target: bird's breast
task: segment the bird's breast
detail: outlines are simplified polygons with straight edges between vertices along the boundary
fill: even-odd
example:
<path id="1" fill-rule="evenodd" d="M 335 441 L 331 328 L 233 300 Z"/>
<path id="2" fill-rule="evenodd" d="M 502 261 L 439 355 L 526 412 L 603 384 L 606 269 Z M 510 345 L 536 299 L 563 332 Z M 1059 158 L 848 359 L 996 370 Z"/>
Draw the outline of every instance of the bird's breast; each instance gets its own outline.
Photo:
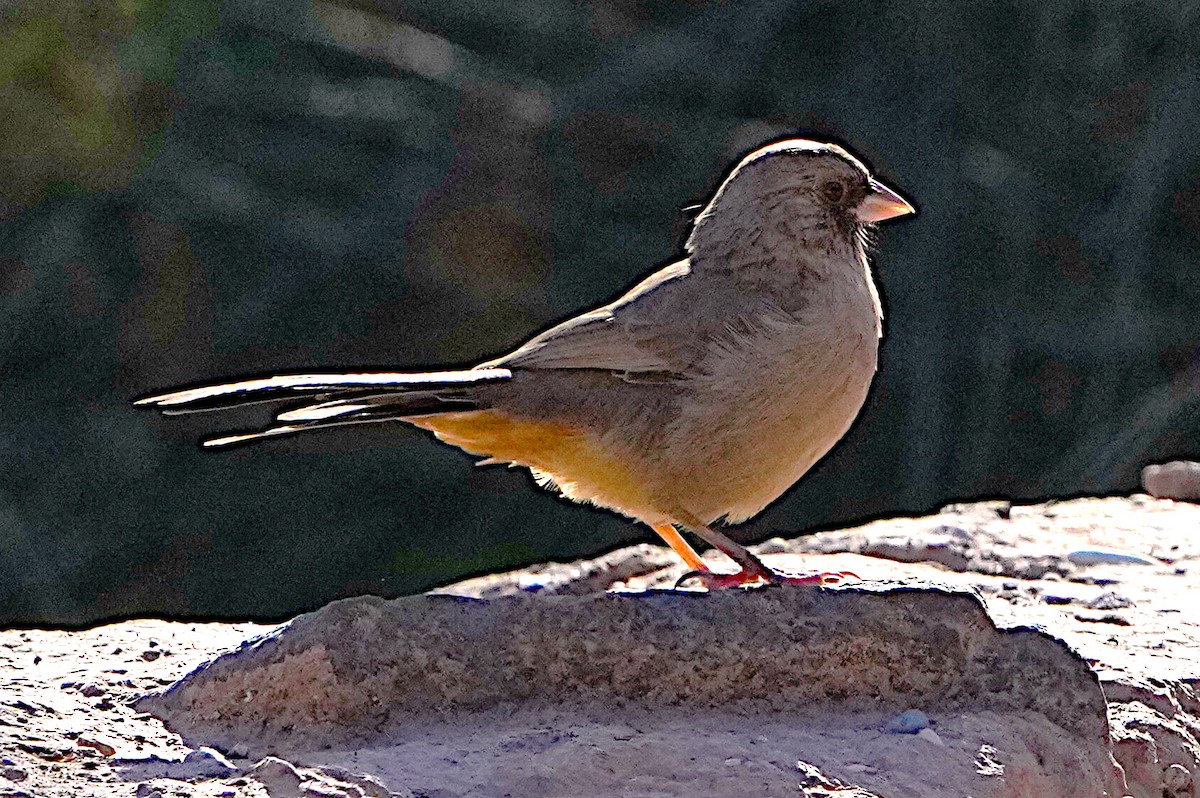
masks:
<path id="1" fill-rule="evenodd" d="M 676 475 L 679 484 L 690 484 L 689 511 L 708 521 L 723 516 L 735 521 L 751 517 L 789 488 L 846 433 L 863 405 L 877 365 L 880 322 L 873 293 L 864 287 L 826 304 L 811 303 L 801 317 L 772 314 L 754 320 L 725 345 L 714 347 L 703 374 L 695 379 L 693 401 L 669 436 L 670 447 L 689 452 L 675 461 L 692 464 L 688 472 Z"/>

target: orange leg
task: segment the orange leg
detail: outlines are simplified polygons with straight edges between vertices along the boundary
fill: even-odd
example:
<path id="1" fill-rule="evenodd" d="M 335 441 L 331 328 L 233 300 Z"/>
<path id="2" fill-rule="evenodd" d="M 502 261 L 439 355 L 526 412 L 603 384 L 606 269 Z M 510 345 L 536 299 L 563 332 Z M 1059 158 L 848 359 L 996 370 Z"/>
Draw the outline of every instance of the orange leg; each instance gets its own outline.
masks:
<path id="1" fill-rule="evenodd" d="M 735 574 L 714 573 L 707 568 L 686 574 L 678 580 L 677 586 L 693 578 L 698 579 L 708 590 L 716 589 L 771 584 L 814 585 L 828 586 L 842 584 L 849 578 L 857 580 L 857 575 L 849 572 L 827 573 L 793 574 L 775 571 L 766 566 L 757 556 L 719 531 L 703 524 L 687 527 L 694 533 L 727 555 L 742 568 Z"/>
<path id="2" fill-rule="evenodd" d="M 686 541 L 673 525 L 669 523 L 651 525 L 654 530 L 681 558 L 692 571 L 706 572 L 710 570 L 698 554 Z"/>

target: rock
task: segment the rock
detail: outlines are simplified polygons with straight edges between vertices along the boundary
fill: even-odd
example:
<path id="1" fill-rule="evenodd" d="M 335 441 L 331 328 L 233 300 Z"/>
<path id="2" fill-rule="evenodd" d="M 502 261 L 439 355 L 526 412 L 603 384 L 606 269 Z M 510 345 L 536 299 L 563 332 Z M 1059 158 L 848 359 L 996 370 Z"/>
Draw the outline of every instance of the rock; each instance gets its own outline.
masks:
<path id="1" fill-rule="evenodd" d="M 357 605 L 357 623 L 335 609 L 298 619 L 281 637 L 300 631 L 307 641 L 255 640 L 236 659 L 256 661 L 245 671 L 201 669 L 224 674 L 227 699 L 177 708 L 185 740 L 127 705 L 139 690 L 176 683 L 180 675 L 264 627 L 135 621 L 77 632 L 0 631 L 0 661 L 7 690 L 0 713 L 0 766 L 28 773 L 21 783 L 0 777 L 0 793 L 98 798 L 146 783 L 140 794 L 161 796 L 268 795 L 249 768 L 268 754 L 303 766 L 277 792 L 326 798 L 482 798 L 500 795 L 694 795 L 763 795 L 1011 798 L 1015 795 L 1195 798 L 1200 728 L 1200 624 L 1189 603 L 1200 587 L 1200 504 L 1144 497 L 1075 500 L 999 511 L 977 503 L 927 518 L 890 519 L 765 546 L 767 562 L 785 570 L 855 571 L 869 582 L 797 600 L 789 587 L 732 596 L 653 592 L 679 575 L 668 551 L 648 546 L 619 550 L 596 562 L 542 566 L 486 578 L 486 597 L 519 596 L 486 602 L 448 597 Z M 962 542 L 967 569 L 811 551 L 860 552 L 874 539 L 908 540 L 918 551 L 926 534 L 933 553 L 941 542 Z M 238 753 L 239 774 L 189 778 L 183 756 L 200 744 Z M 1098 690 L 1062 663 L 1072 656 L 1029 628 L 1060 635 L 1102 681 L 1108 709 L 1078 699 Z M 1066 553 L 1087 546 L 1136 555 L 1153 564 L 1073 566 Z M 938 723 L 909 735 L 882 732 L 891 717 L 918 706 Z M 275 696 L 282 721 L 230 748 L 219 742 L 268 717 Z M 128 758 L 104 761 L 95 748 L 73 746 L 79 735 L 124 749 Z M 931 584 L 979 592 L 993 622 L 971 620 L 976 601 Z M 1072 732 L 1086 713 L 1109 736 Z M 602 595 L 618 573 L 631 596 Z M 1027 636 L 1055 652 L 1026 658 Z M 800 773 L 791 766 L 798 758 L 821 765 Z M 165 652 L 156 662 L 139 660 L 145 649 Z M 86 697 L 86 684 L 103 686 L 105 696 Z M 371 670 L 372 647 L 383 666 Z"/>
<path id="2" fill-rule="evenodd" d="M 173 769 L 169 777 L 183 779 L 215 777 L 224 778 L 239 772 L 239 768 L 233 765 L 223 754 L 212 748 L 203 746 L 188 753 L 185 757 L 179 768 Z"/>
<path id="3" fill-rule="evenodd" d="M 1163 795 L 1167 798 L 1183 798 L 1192 796 L 1192 775 L 1182 764 L 1174 763 L 1164 769 L 1162 778 L 1163 788 Z"/>
<path id="4" fill-rule="evenodd" d="M 882 798 L 875 793 L 850 786 L 839 780 L 831 778 L 815 766 L 802 760 L 795 762 L 795 768 L 798 772 L 799 784 L 802 798 Z"/>
<path id="5" fill-rule="evenodd" d="M 1110 624 L 1120 626 L 1128 626 L 1132 624 L 1127 618 L 1113 613 L 1108 613 L 1097 615 L 1089 615 L 1081 613 L 1077 613 L 1074 617 L 1078 621 L 1085 623 L 1097 623 Z"/>
<path id="6" fill-rule="evenodd" d="M 325 779 L 334 780 L 343 784 L 355 798 L 360 795 L 364 798 L 416 798 L 411 791 L 402 788 L 397 791 L 390 790 L 379 780 L 369 775 L 351 772 L 343 768 L 326 766 L 320 768 L 320 776 Z"/>
<path id="7" fill-rule="evenodd" d="M 887 731 L 896 734 L 916 734 L 923 729 L 927 729 L 930 723 L 928 716 L 923 711 L 916 709 L 909 709 L 892 718 L 886 726 Z"/>
<path id="8" fill-rule="evenodd" d="M 670 753 L 681 733 L 704 741 L 706 779 L 779 780 L 770 763 L 824 743 L 827 718 L 865 730 L 887 723 L 879 709 L 935 705 L 950 718 L 955 740 L 972 739 L 1010 718 L 1030 742 L 1005 737 L 1005 750 L 1036 751 L 1045 763 L 1045 794 L 1063 794 L 1080 785 L 1098 795 L 1117 779 L 1109 757 L 1106 706 L 1096 675 L 1064 645 L 1033 629 L 997 630 L 976 595 L 944 590 L 858 585 L 835 589 L 788 587 L 709 593 L 658 591 L 621 595 L 519 594 L 488 601 L 425 596 L 386 601 L 369 597 L 337 602 L 204 665 L 166 690 L 137 702 L 191 742 L 263 756 L 292 758 L 328 748 L 343 750 L 409 740 L 431 754 L 404 782 L 417 793 L 477 794 L 455 779 L 464 746 L 495 752 L 497 767 L 518 754 L 539 774 L 513 794 L 545 793 L 546 778 L 565 794 L 586 787 L 594 794 L 613 794 L 630 766 L 674 774 Z M 258 767 L 274 798 L 316 788 L 353 792 L 281 760 L 266 759 Z M 887 760 L 887 744 L 912 746 L 886 734 L 880 742 L 835 750 Z M 922 756 L 947 756 L 945 767 L 968 768 L 968 763 L 937 752 L 948 750 L 927 734 Z M 565 776 L 553 762 L 595 759 L 595 768 Z M 719 729 L 747 728 L 743 746 L 730 748 Z M 606 770 L 597 751 L 631 764 Z M 1040 768 L 1032 753 L 1016 753 L 1022 763 Z M 789 723 L 768 733 L 763 725 L 783 718 Z M 712 789 L 712 795 L 734 794 L 732 784 Z M 994 795 L 974 783 L 972 795 Z"/>
<path id="9" fill-rule="evenodd" d="M 16 747 L 45 761 L 52 762 L 59 762 L 74 758 L 74 751 L 70 745 L 42 740 L 29 740 L 17 742 Z"/>
<path id="10" fill-rule="evenodd" d="M 172 779 L 182 781 L 210 778 L 226 778 L 239 773 L 240 769 L 231 763 L 218 751 L 211 748 L 203 747 L 191 751 L 181 760 L 169 760 L 154 756 L 143 759 L 118 759 L 115 764 L 131 769 L 136 768 L 143 777 Z"/>
<path id="11" fill-rule="evenodd" d="M 85 747 L 93 749 L 99 752 L 106 757 L 111 757 L 115 755 L 116 749 L 111 745 L 105 742 L 91 738 L 81 736 L 76 739 L 76 745 L 80 747 Z"/>
<path id="12" fill-rule="evenodd" d="M 1176 461 L 1163 464 L 1145 466 L 1142 472 L 1142 484 L 1147 493 L 1155 497 L 1191 501 L 1200 501 L 1200 462 Z"/>
<path id="13" fill-rule="evenodd" d="M 93 683 L 88 683 L 78 688 L 81 694 L 87 697 L 98 697 L 104 695 L 107 691 L 103 686 Z"/>
<path id="14" fill-rule="evenodd" d="M 974 764 L 977 774 L 987 777 L 1003 777 L 1006 768 L 998 760 L 1000 755 L 996 748 L 984 743 L 977 752 Z"/>
<path id="15" fill-rule="evenodd" d="M 14 766 L 7 766 L 0 770 L 0 775 L 13 782 L 20 782 L 25 780 L 28 775 L 24 769 Z"/>
<path id="16" fill-rule="evenodd" d="M 1129 599 L 1114 592 L 1109 591 L 1104 593 L 1099 596 L 1084 603 L 1084 606 L 1093 610 L 1109 610 L 1122 609 L 1134 606 L 1134 602 Z"/>
<path id="17" fill-rule="evenodd" d="M 903 562 L 937 562 L 954 571 L 964 571 L 970 567 L 975 553 L 972 539 L 967 531 L 957 526 L 943 525 L 919 537 L 904 537 L 876 540 L 864 546 L 861 550 L 863 554 L 891 559 Z"/>
<path id="18" fill-rule="evenodd" d="M 617 701 L 650 705 L 721 706 L 737 700 L 755 700 L 780 709 L 833 701 L 844 710 L 895 703 L 905 706 L 935 696 L 943 705 L 1017 711 L 1036 701 L 1045 716 L 1068 732 L 1094 741 L 1107 737 L 1103 695 L 1087 665 L 1053 638 L 1029 629 L 999 631 L 990 623 L 977 597 L 966 593 L 858 587 L 835 590 L 792 588 L 706 594 L 662 592 L 623 596 L 523 596 L 465 604 L 443 598 L 417 597 L 387 601 L 371 597 L 335 602 L 204 666 L 162 693 L 142 699 L 137 707 L 166 720 L 173 729 L 227 750 L 238 745 L 260 749 L 277 741 L 339 742 L 349 729 L 438 713 L 490 708 L 502 702 Z"/>
<path id="19" fill-rule="evenodd" d="M 263 785 L 270 798 L 298 798 L 301 793 L 302 778 L 295 767 L 291 763 L 272 756 L 263 759 L 254 765 L 250 774 Z"/>

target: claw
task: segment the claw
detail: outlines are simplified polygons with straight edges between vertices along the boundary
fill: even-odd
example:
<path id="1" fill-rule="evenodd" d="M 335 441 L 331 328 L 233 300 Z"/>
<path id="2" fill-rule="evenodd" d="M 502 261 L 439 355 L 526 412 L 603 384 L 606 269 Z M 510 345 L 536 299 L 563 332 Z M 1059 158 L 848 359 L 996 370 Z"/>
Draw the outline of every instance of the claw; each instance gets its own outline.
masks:
<path id="1" fill-rule="evenodd" d="M 809 574 L 788 574 L 775 572 L 777 577 L 781 577 L 778 581 L 784 584 L 792 584 L 830 586 L 840 585 L 850 581 L 863 581 L 856 573 L 847 571 L 837 572 L 817 572 Z"/>
<path id="2" fill-rule="evenodd" d="M 747 570 L 743 570 L 736 573 L 723 573 L 694 570 L 684 574 L 675 582 L 675 588 L 679 589 L 687 582 L 693 579 L 698 580 L 704 588 L 710 591 L 719 589 L 759 587 L 769 583 L 761 575 Z"/>
<path id="3" fill-rule="evenodd" d="M 848 581 L 860 581 L 858 575 L 848 571 L 838 572 L 818 572 L 806 574 L 797 574 L 775 571 L 765 567 L 758 569 L 744 569 L 736 573 L 718 573 L 710 571 L 691 571 L 681 576 L 675 583 L 675 589 L 679 588 L 692 579 L 696 579 L 708 590 L 761 587 L 773 584 L 832 586 L 841 585 Z"/>

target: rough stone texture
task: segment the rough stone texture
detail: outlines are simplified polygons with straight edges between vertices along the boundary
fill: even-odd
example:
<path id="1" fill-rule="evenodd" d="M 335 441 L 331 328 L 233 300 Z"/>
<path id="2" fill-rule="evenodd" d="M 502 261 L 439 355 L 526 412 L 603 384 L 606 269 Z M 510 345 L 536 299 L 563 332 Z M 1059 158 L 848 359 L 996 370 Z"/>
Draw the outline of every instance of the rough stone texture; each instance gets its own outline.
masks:
<path id="1" fill-rule="evenodd" d="M 576 596 L 519 596 L 487 602 L 439 597 L 418 597 L 393 601 L 365 598 L 338 601 L 198 670 L 163 694 L 143 700 L 140 707 L 166 719 L 181 733 L 232 747 L 305 746 L 344 742 L 348 730 L 365 732 L 446 712 L 490 709 L 503 702 L 548 705 L 585 702 L 652 707 L 718 708 L 740 701 L 765 712 L 784 712 L 821 703 L 837 705 L 839 711 L 896 710 L 933 703 L 949 711 L 1040 712 L 1053 724 L 1091 745 L 1107 737 L 1104 699 L 1093 671 L 1059 641 L 1031 629 L 996 631 L 976 596 L 934 590 L 853 588 L 837 590 L 789 587 L 709 594 L 659 593 Z"/>
<path id="2" fill-rule="evenodd" d="M 899 742 L 883 730 L 888 717 L 909 707 L 929 707 L 954 741 L 989 739 L 988 726 L 1005 725 L 1006 761 L 1043 794 L 1065 794 L 1083 784 L 1090 794 L 1120 795 L 1119 777 L 1110 762 L 1106 704 L 1094 672 L 1061 642 L 1031 629 L 996 630 L 977 595 L 940 589 L 873 586 L 837 589 L 791 587 L 714 593 L 675 591 L 578 595 L 516 595 L 484 601 L 442 595 L 387 601 L 366 597 L 335 602 L 206 665 L 165 691 L 138 703 L 188 739 L 257 758 L 270 754 L 307 758 L 331 748 L 413 747 L 419 740 L 443 752 L 441 758 L 471 758 L 482 736 L 495 758 L 569 756 L 630 748 L 608 731 L 600 736 L 580 719 L 652 730 L 638 745 L 676 768 L 674 746 L 691 734 L 708 741 L 709 761 L 734 770 L 731 795 L 759 781 L 770 795 L 802 781 L 789 763 L 799 751 L 837 769 L 829 738 L 858 754 L 873 748 L 876 762 L 895 756 L 894 747 L 918 745 L 930 757 L 930 741 Z M 472 782 L 429 771 L 427 754 L 412 756 L 416 784 L 458 795 L 491 795 L 496 774 Z M 962 758 L 952 784 L 969 785 L 974 796 L 1002 795 L 1005 781 L 980 774 L 973 758 Z M 555 793 L 567 788 L 547 762 L 516 780 L 522 794 Z M 761 740 L 741 757 L 717 730 L 731 725 L 756 729 Z M 598 795 L 630 794 L 623 781 L 596 771 L 585 782 Z M 694 788 L 712 787 L 711 767 L 699 767 Z M 934 794 L 917 779 L 904 794 Z M 763 734 L 786 717 L 793 725 Z"/>
<path id="3" fill-rule="evenodd" d="M 1186 502 L 1134 496 L 1080 499 L 1027 506 L 996 502 L 950 505 L 940 513 L 922 518 L 881 520 L 856 528 L 763 544 L 777 552 L 805 557 L 811 551 L 842 558 L 835 565 L 871 578 L 877 572 L 854 553 L 887 550 L 904 553 L 913 566 L 880 565 L 894 576 L 908 569 L 910 575 L 930 577 L 928 563 L 937 564 L 940 582 L 979 590 L 998 625 L 1026 624 L 1047 630 L 1079 653 L 1099 676 L 1108 701 L 1113 754 L 1127 774 L 1129 795 L 1145 798 L 1200 795 L 1200 786 L 1179 787 L 1200 770 L 1200 573 L 1200 506 Z M 948 561 L 947 549 L 953 549 L 958 562 Z M 1083 558 L 1085 552 L 1107 556 Z"/>
<path id="4" fill-rule="evenodd" d="M 1194 600 L 1200 593 L 1200 505 L 1138 496 L 1012 506 L 998 501 L 953 506 L 927 518 L 897 519 L 759 546 L 769 563 L 792 570 L 855 571 L 864 582 L 838 590 L 773 590 L 751 594 L 603 595 L 610 580 L 634 594 L 672 583 L 682 571 L 665 551 L 642 545 L 582 563 L 545 565 L 450 586 L 447 593 L 495 597 L 487 603 L 437 598 L 339 603 L 281 628 L 137 621 L 78 632 L 0 631 L 0 793 L 55 798 L 311 795 L 449 798 L 515 795 L 666 796 L 797 795 L 848 798 L 1004 798 L 1131 795 L 1135 798 L 1197 798 L 1194 776 L 1200 766 L 1200 616 Z M 569 669 L 561 652 L 579 644 L 618 677 L 609 686 L 597 668 Z M 887 732 L 905 709 L 921 709 L 931 724 L 914 735 Z M 137 707 L 157 703 L 183 739 Z M 176 681 L 223 649 L 255 636 L 229 656 Z M 135 705 L 135 698 L 170 684 L 168 693 Z M 498 674 L 510 680 L 502 690 L 484 683 Z M 1017 626 L 1035 626 L 1065 646 Z M 408 696 L 392 707 L 383 697 Z"/>

